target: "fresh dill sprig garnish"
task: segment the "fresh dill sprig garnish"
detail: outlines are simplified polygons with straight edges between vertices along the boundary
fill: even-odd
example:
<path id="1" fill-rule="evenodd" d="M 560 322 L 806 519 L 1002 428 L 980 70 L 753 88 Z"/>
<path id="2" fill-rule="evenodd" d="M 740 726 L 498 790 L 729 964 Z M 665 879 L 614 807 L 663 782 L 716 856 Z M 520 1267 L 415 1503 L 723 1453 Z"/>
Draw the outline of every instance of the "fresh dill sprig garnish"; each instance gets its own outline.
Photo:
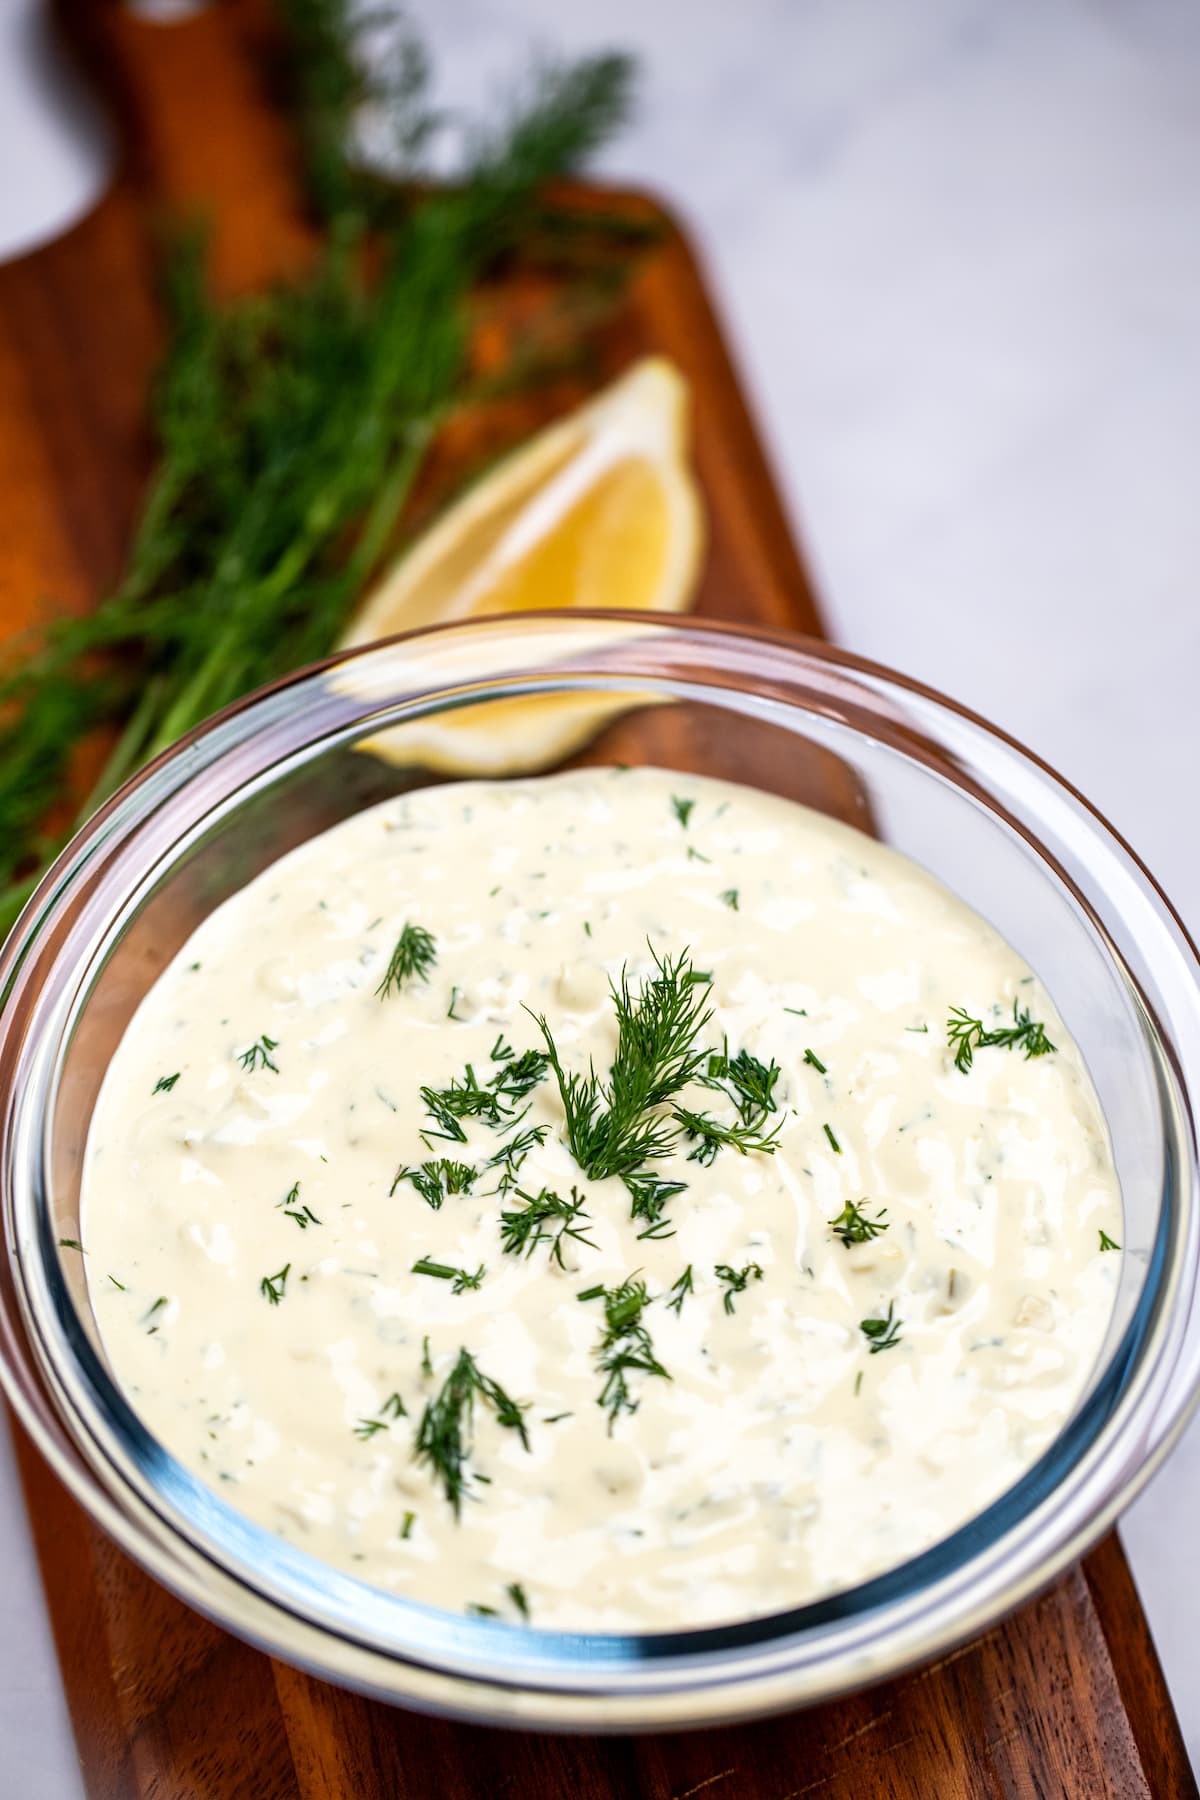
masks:
<path id="1" fill-rule="evenodd" d="M 686 829 L 688 826 L 690 815 L 696 803 L 694 799 L 678 797 L 672 794 L 671 799 L 672 810 L 680 825 Z"/>
<path id="2" fill-rule="evenodd" d="M 428 1129 L 421 1134 L 427 1143 L 430 1137 L 457 1142 L 468 1141 L 462 1120 L 476 1118 L 495 1129 L 506 1129 L 525 1115 L 517 1109 L 533 1087 L 545 1078 L 550 1059 L 541 1052 L 531 1049 L 520 1056 L 504 1060 L 486 1084 L 481 1083 L 472 1064 L 466 1064 L 462 1078 L 455 1078 L 444 1088 L 420 1087 L 421 1097 L 438 1130 Z"/>
<path id="3" fill-rule="evenodd" d="M 479 1290 L 487 1269 L 482 1263 L 473 1274 L 462 1268 L 438 1262 L 428 1256 L 424 1256 L 412 1265 L 411 1272 L 453 1282 L 452 1293 L 457 1295 L 469 1290 Z"/>
<path id="4" fill-rule="evenodd" d="M 730 1264 L 720 1264 L 715 1266 L 714 1273 L 724 1285 L 723 1303 L 725 1312 L 731 1315 L 735 1312 L 735 1296 L 745 1292 L 750 1280 L 760 1281 L 764 1278 L 761 1266 L 756 1263 L 750 1262 L 737 1271 Z"/>
<path id="5" fill-rule="evenodd" d="M 624 1184 L 631 1197 L 631 1219 L 645 1221 L 651 1232 L 664 1222 L 663 1211 L 668 1201 L 686 1190 L 686 1182 L 658 1176 L 649 1171 L 643 1170 L 624 1176 Z"/>
<path id="6" fill-rule="evenodd" d="M 860 1321 L 860 1329 L 868 1341 L 869 1353 L 874 1355 L 896 1346 L 900 1340 L 900 1329 L 901 1321 L 894 1319 L 894 1301 L 889 1303 L 887 1313 L 880 1317 L 871 1317 Z"/>
<path id="7" fill-rule="evenodd" d="M 465 1609 L 468 1615 L 483 1618 L 499 1618 L 498 1608 L 482 1603 L 468 1602 Z"/>
<path id="8" fill-rule="evenodd" d="M 393 948 L 384 977 L 376 990 L 377 997 L 386 998 L 394 991 L 399 992 L 405 981 L 415 980 L 428 981 L 429 973 L 437 961 L 436 941 L 432 933 L 422 926 L 406 922 Z"/>
<path id="9" fill-rule="evenodd" d="M 887 1207 L 882 1208 L 874 1218 L 869 1217 L 856 1203 L 847 1201 L 839 1214 L 827 1222 L 835 1236 L 839 1238 L 844 1247 L 848 1247 L 870 1241 L 890 1227 L 885 1218 Z"/>
<path id="10" fill-rule="evenodd" d="M 639 1241 L 648 1240 L 658 1241 L 668 1239 L 676 1235 L 675 1228 L 667 1218 L 661 1218 L 648 1225 L 636 1235 Z"/>
<path id="11" fill-rule="evenodd" d="M 82 1243 L 78 1240 L 73 1238 L 63 1237 L 58 1240 L 59 1246 L 72 1249 L 84 1254 Z"/>
<path id="12" fill-rule="evenodd" d="M 610 1434 L 619 1414 L 636 1412 L 640 1401 L 630 1391 L 628 1376 L 640 1374 L 672 1379 L 655 1356 L 650 1336 L 641 1316 L 649 1301 L 645 1282 L 632 1276 L 615 1288 L 593 1287 L 578 1294 L 579 1301 L 603 1298 L 605 1317 L 604 1331 L 596 1355 L 598 1365 L 605 1378 L 597 1403 L 608 1412 Z"/>
<path id="13" fill-rule="evenodd" d="M 506 1591 L 516 1610 L 524 1621 L 528 1621 L 530 1617 L 530 1608 L 524 1588 L 521 1583 L 513 1582 L 507 1585 Z"/>
<path id="14" fill-rule="evenodd" d="M 180 1078 L 180 1072 L 178 1071 L 170 1075 L 158 1077 L 151 1094 L 157 1094 L 161 1092 L 171 1092 Z"/>
<path id="15" fill-rule="evenodd" d="M 301 1229 L 307 1229 L 309 1224 L 321 1225 L 322 1221 L 313 1213 L 310 1207 L 300 1201 L 300 1183 L 297 1179 L 282 1201 L 277 1203 L 277 1207 L 283 1210 L 286 1216 L 294 1220 Z"/>
<path id="16" fill-rule="evenodd" d="M 496 1190 L 501 1196 L 506 1195 L 517 1179 L 522 1165 L 533 1148 L 543 1146 L 549 1127 L 542 1125 L 526 1127 L 501 1145 L 488 1160 L 486 1167 L 499 1167 L 501 1171 Z"/>
<path id="17" fill-rule="evenodd" d="M 417 1513 L 412 1510 L 405 1510 L 399 1534 L 400 1540 L 407 1540 L 411 1537 L 412 1531 L 417 1519 Z"/>
<path id="18" fill-rule="evenodd" d="M 378 1433 L 388 1429 L 387 1421 L 377 1418 L 359 1418 L 354 1427 L 354 1435 L 362 1440 L 368 1440 Z"/>
<path id="19" fill-rule="evenodd" d="M 739 890 L 732 888 L 723 891 L 719 896 L 720 900 L 733 911 L 739 911 Z"/>
<path id="20" fill-rule="evenodd" d="M 669 1289 L 670 1297 L 663 1302 L 669 1310 L 673 1310 L 680 1316 L 685 1299 L 694 1292 L 693 1266 L 689 1264 Z"/>
<path id="21" fill-rule="evenodd" d="M 826 1074 L 827 1070 L 826 1066 L 816 1055 L 810 1048 L 806 1048 L 804 1054 L 803 1060 L 805 1064 L 812 1067 L 822 1074 Z"/>
<path id="22" fill-rule="evenodd" d="M 268 1069 L 275 1073 L 279 1073 L 277 1064 L 272 1060 L 271 1053 L 278 1048 L 278 1042 L 263 1033 L 257 1040 L 244 1051 L 238 1054 L 237 1059 L 242 1069 L 252 1072 L 260 1068 Z"/>
<path id="23" fill-rule="evenodd" d="M 502 1059 L 502 1066 L 490 1079 L 489 1086 L 514 1107 L 545 1079 L 549 1066 L 549 1057 L 537 1049 L 528 1049 L 518 1057 L 510 1050 L 507 1058 Z"/>
<path id="24" fill-rule="evenodd" d="M 454 1077 L 445 1089 L 422 1086 L 419 1091 L 427 1110 L 440 1129 L 424 1131 L 420 1134 L 427 1142 L 430 1137 L 465 1143 L 468 1137 L 460 1121 L 469 1118 L 482 1118 L 488 1125 L 497 1126 L 505 1122 L 506 1110 L 501 1097 L 489 1087 L 481 1085 L 471 1064 L 467 1064 L 462 1080 Z"/>
<path id="25" fill-rule="evenodd" d="M 445 1158 L 425 1162 L 418 1167 L 400 1166 L 389 1190 L 389 1197 L 393 1196 L 402 1181 L 408 1181 L 435 1211 L 439 1210 L 447 1196 L 469 1193 L 478 1175 L 478 1170 L 470 1164 Z"/>
<path id="26" fill-rule="evenodd" d="M 1116 1251 L 1121 1249 L 1120 1243 L 1113 1239 L 1101 1228 L 1099 1231 L 1099 1247 L 1101 1252 L 1108 1251 Z"/>
<path id="27" fill-rule="evenodd" d="M 275 1275 L 264 1276 L 259 1283 L 260 1293 L 273 1305 L 278 1305 L 286 1293 L 286 1284 L 290 1269 L 290 1262 L 284 1265 Z"/>
<path id="28" fill-rule="evenodd" d="M 840 1142 L 837 1137 L 832 1128 L 828 1123 L 823 1123 L 823 1129 L 824 1133 L 834 1153 L 839 1154 L 843 1154 Z"/>
<path id="29" fill-rule="evenodd" d="M 524 1419 L 525 1406 L 514 1401 L 494 1379 L 484 1374 L 467 1348 L 460 1348 L 456 1361 L 438 1393 L 426 1403 L 417 1435 L 414 1454 L 418 1461 L 428 1465 L 440 1483 L 457 1516 L 461 1513 L 462 1499 L 469 1494 L 468 1464 L 473 1452 L 474 1405 L 477 1399 L 491 1407 L 500 1426 L 517 1432 L 526 1451 L 530 1445 Z"/>
<path id="30" fill-rule="evenodd" d="M 709 1054 L 705 1072 L 700 1078 L 701 1084 L 727 1094 L 733 1101 L 743 1124 L 749 1126 L 759 1125 L 767 1114 L 778 1110 L 774 1092 L 782 1071 L 775 1061 L 765 1064 L 744 1048 L 733 1058 L 729 1058 L 727 1042 L 721 1052 Z"/>
<path id="31" fill-rule="evenodd" d="M 1034 1021 L 1027 1009 L 1022 1009 L 1018 1001 L 1013 1002 L 1013 1024 L 995 1029 L 986 1028 L 982 1020 L 971 1015 L 961 1008 L 952 1006 L 947 1022 L 947 1043 L 955 1052 L 955 1065 L 962 1072 L 967 1073 L 973 1065 L 974 1052 L 987 1047 L 1022 1048 L 1027 1061 L 1056 1051 L 1056 1047 L 1048 1038 L 1044 1024 Z"/>
<path id="32" fill-rule="evenodd" d="M 696 1042 L 712 1015 L 707 1005 L 712 977 L 697 977 L 686 949 L 674 958 L 661 958 L 651 945 L 656 970 L 634 994 L 625 968 L 610 991 L 617 1017 L 618 1043 L 606 1084 L 591 1069 L 586 1077 L 563 1069 L 552 1034 L 544 1017 L 534 1015 L 547 1045 L 548 1060 L 558 1082 L 571 1154 L 590 1179 L 635 1175 L 646 1162 L 669 1151 L 675 1138 L 666 1121 L 652 1112 L 676 1095 L 699 1070 L 706 1052 Z"/>
<path id="33" fill-rule="evenodd" d="M 494 1062 L 500 1062 L 512 1059 L 515 1055 L 514 1048 L 505 1040 L 503 1033 L 499 1033 L 489 1053 L 490 1059 Z"/>
<path id="34" fill-rule="evenodd" d="M 597 1247 L 577 1221 L 589 1217 L 583 1207 L 586 1197 L 573 1187 L 568 1201 L 554 1191 L 544 1187 L 535 1196 L 517 1188 L 517 1197 L 523 1205 L 500 1213 L 502 1251 L 509 1254 L 530 1256 L 541 1243 L 550 1243 L 550 1259 L 564 1268 L 563 1239 L 570 1238 L 590 1248 Z"/>
<path id="35" fill-rule="evenodd" d="M 647 233 L 604 219 L 604 234 L 542 194 L 546 183 L 568 173 L 611 133 L 627 109 L 631 70 L 625 58 L 604 55 L 542 70 L 525 104 L 492 130 L 464 129 L 469 161 L 451 189 L 422 180 L 437 157 L 431 140 L 450 120 L 428 97 L 425 58 L 410 38 L 399 56 L 357 58 L 355 32 L 379 20 L 379 7 L 357 15 L 347 0 L 280 0 L 287 99 L 308 172 L 309 200 L 321 227 L 299 272 L 264 291 L 215 299 L 197 233 L 188 233 L 163 268 L 167 348 L 155 384 L 158 462 L 119 584 L 92 615 L 63 617 L 17 646 L 0 671 L 0 923 L 5 930 L 73 823 L 48 819 L 82 739 L 103 728 L 112 746 L 85 809 L 103 800 L 133 771 L 226 702 L 329 652 L 364 586 L 394 547 L 397 521 L 441 420 L 479 389 L 472 346 L 473 289 L 519 245 L 524 263 L 565 278 L 566 303 L 597 316 Z M 513 334 L 513 351 L 500 377 L 523 387 L 561 350 L 563 300 Z M 363 98 L 418 180 L 382 181 L 348 152 Z"/>
<path id="36" fill-rule="evenodd" d="M 696 1144 L 687 1157 L 703 1166 L 710 1166 L 721 1148 L 731 1148 L 744 1155 L 750 1152 L 773 1154 L 777 1148 L 777 1137 L 784 1121 L 779 1118 L 769 1132 L 764 1133 L 757 1126 L 740 1122 L 726 1124 L 708 1115 L 677 1105 L 673 1108 L 672 1116 L 681 1127 L 686 1138 Z"/>

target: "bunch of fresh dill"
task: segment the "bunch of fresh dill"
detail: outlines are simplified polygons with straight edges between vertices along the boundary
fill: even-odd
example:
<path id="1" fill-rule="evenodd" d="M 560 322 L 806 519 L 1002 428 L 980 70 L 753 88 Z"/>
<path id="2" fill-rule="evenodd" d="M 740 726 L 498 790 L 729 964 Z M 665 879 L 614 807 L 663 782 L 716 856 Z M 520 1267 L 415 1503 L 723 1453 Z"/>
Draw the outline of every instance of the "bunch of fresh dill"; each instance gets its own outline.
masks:
<path id="1" fill-rule="evenodd" d="M 478 135 L 461 184 L 439 191 L 381 182 L 354 166 L 345 153 L 353 121 L 363 102 L 384 116 L 401 151 L 420 150 L 438 127 L 420 47 L 407 40 L 368 78 L 355 60 L 347 0 L 278 0 L 290 47 L 292 104 L 324 247 L 308 276 L 262 295 L 219 306 L 206 293 L 202 241 L 194 235 L 178 243 L 163 272 L 170 341 L 156 383 L 155 423 L 161 454 L 120 585 L 91 617 L 56 621 L 33 643 L 14 645 L 0 675 L 0 931 L 9 925 L 63 839 L 45 825 L 81 739 L 104 727 L 113 746 L 83 810 L 85 815 L 136 769 L 209 714 L 248 690 L 330 651 L 356 597 L 383 556 L 431 437 L 449 411 L 469 397 L 468 301 L 473 286 L 539 217 L 539 190 L 586 157 L 618 124 L 627 108 L 631 67 L 619 56 L 601 56 L 541 73 L 524 107 L 493 135 Z"/>

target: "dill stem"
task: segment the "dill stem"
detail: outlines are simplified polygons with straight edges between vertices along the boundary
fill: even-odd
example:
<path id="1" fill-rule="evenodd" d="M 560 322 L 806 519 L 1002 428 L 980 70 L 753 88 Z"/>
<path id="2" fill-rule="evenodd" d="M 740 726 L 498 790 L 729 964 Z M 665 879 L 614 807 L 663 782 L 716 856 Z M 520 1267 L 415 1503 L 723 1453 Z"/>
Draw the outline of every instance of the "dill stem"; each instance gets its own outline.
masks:
<path id="1" fill-rule="evenodd" d="M 382 552 L 411 489 L 436 428 L 437 420 L 430 418 L 412 425 L 409 440 L 395 468 L 372 503 L 361 531 L 358 543 L 347 564 L 346 577 L 353 586 L 369 574 Z"/>
<path id="2" fill-rule="evenodd" d="M 350 593 L 372 568 L 410 491 L 432 435 L 433 423 L 427 420 L 413 430 L 409 445 L 371 506 L 357 546 L 340 578 Z M 217 639 L 166 712 L 143 760 L 149 761 L 168 747 L 210 711 L 209 700 L 214 683 L 227 671 L 228 651 L 237 638 L 236 628 Z M 336 519 L 337 508 L 326 501 L 311 509 L 299 541 L 293 544 L 268 575 L 255 583 L 250 591 L 257 599 L 277 597 L 296 581 Z"/>
<path id="3" fill-rule="evenodd" d="M 147 760 L 142 754 L 146 737 L 153 724 L 155 713 L 161 703 L 166 683 L 164 675 L 158 674 L 147 683 L 139 702 L 103 766 L 97 779 L 76 816 L 74 829 L 78 829 L 99 806 L 112 795 L 130 773 Z"/>
<path id="4" fill-rule="evenodd" d="M 231 643 L 236 643 L 237 634 L 235 629 L 218 637 L 191 677 L 183 686 L 159 723 L 158 728 L 145 752 L 144 761 L 150 761 L 167 749 L 196 722 L 206 716 L 209 710 L 206 700 L 216 678 L 223 672 Z"/>

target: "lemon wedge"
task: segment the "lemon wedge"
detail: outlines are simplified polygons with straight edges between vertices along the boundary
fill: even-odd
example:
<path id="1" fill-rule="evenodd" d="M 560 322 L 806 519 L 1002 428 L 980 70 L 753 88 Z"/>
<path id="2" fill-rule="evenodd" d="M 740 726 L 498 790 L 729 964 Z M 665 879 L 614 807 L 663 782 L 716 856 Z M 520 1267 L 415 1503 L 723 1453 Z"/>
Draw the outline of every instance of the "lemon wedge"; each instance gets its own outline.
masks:
<path id="1" fill-rule="evenodd" d="M 644 358 L 574 414 L 548 427 L 496 465 L 386 574 L 353 619 L 340 648 L 356 647 L 416 627 L 518 611 L 584 608 L 682 612 L 693 599 L 703 540 L 701 501 L 687 459 L 688 389 L 679 371 L 664 358 Z M 396 727 L 363 746 L 391 761 L 458 773 L 491 774 L 544 767 L 564 756 L 630 703 L 628 698 L 574 694 L 497 699 Z"/>

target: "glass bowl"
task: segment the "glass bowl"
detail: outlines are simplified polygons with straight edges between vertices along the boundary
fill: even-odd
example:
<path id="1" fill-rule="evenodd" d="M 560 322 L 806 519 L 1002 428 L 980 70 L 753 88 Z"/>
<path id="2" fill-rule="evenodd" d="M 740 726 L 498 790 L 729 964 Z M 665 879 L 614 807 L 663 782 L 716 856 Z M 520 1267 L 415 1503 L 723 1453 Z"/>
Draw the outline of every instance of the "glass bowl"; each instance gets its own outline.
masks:
<path id="1" fill-rule="evenodd" d="M 1200 1076 L 1200 993 L 1196 955 L 1178 919 L 1133 854 L 1081 798 L 1023 749 L 942 697 L 837 651 L 770 633 L 633 615 L 536 615 L 441 628 L 359 651 L 284 680 L 207 722 L 128 784 L 73 840 L 32 898 L 0 957 L 0 1121 L 4 1254 L 0 1280 L 0 1373 L 19 1418 L 70 1490 L 129 1554 L 184 1599 L 243 1637 L 327 1677 L 397 1702 L 497 1723 L 616 1730 L 712 1724 L 827 1698 L 946 1652 L 1028 1598 L 1103 1533 L 1178 1437 L 1200 1380 L 1197 1176 L 1191 1089 Z M 107 1373 L 78 1255 L 58 1246 L 78 1234 L 80 1167 L 90 1116 L 108 1057 L 147 988 L 201 918 L 288 848 L 372 802 L 427 782 L 559 766 L 566 760 L 652 763 L 733 779 L 799 799 L 881 836 L 925 866 L 992 922 L 1042 976 L 1087 1059 L 1107 1117 L 1124 1198 L 1124 1254 L 1114 1315 L 1100 1359 L 1073 1416 L 1041 1460 L 982 1514 L 925 1553 L 869 1582 L 805 1607 L 720 1628 L 641 1636 L 555 1633 L 442 1613 L 371 1588 L 261 1531 L 175 1461 L 141 1424 Z"/>

